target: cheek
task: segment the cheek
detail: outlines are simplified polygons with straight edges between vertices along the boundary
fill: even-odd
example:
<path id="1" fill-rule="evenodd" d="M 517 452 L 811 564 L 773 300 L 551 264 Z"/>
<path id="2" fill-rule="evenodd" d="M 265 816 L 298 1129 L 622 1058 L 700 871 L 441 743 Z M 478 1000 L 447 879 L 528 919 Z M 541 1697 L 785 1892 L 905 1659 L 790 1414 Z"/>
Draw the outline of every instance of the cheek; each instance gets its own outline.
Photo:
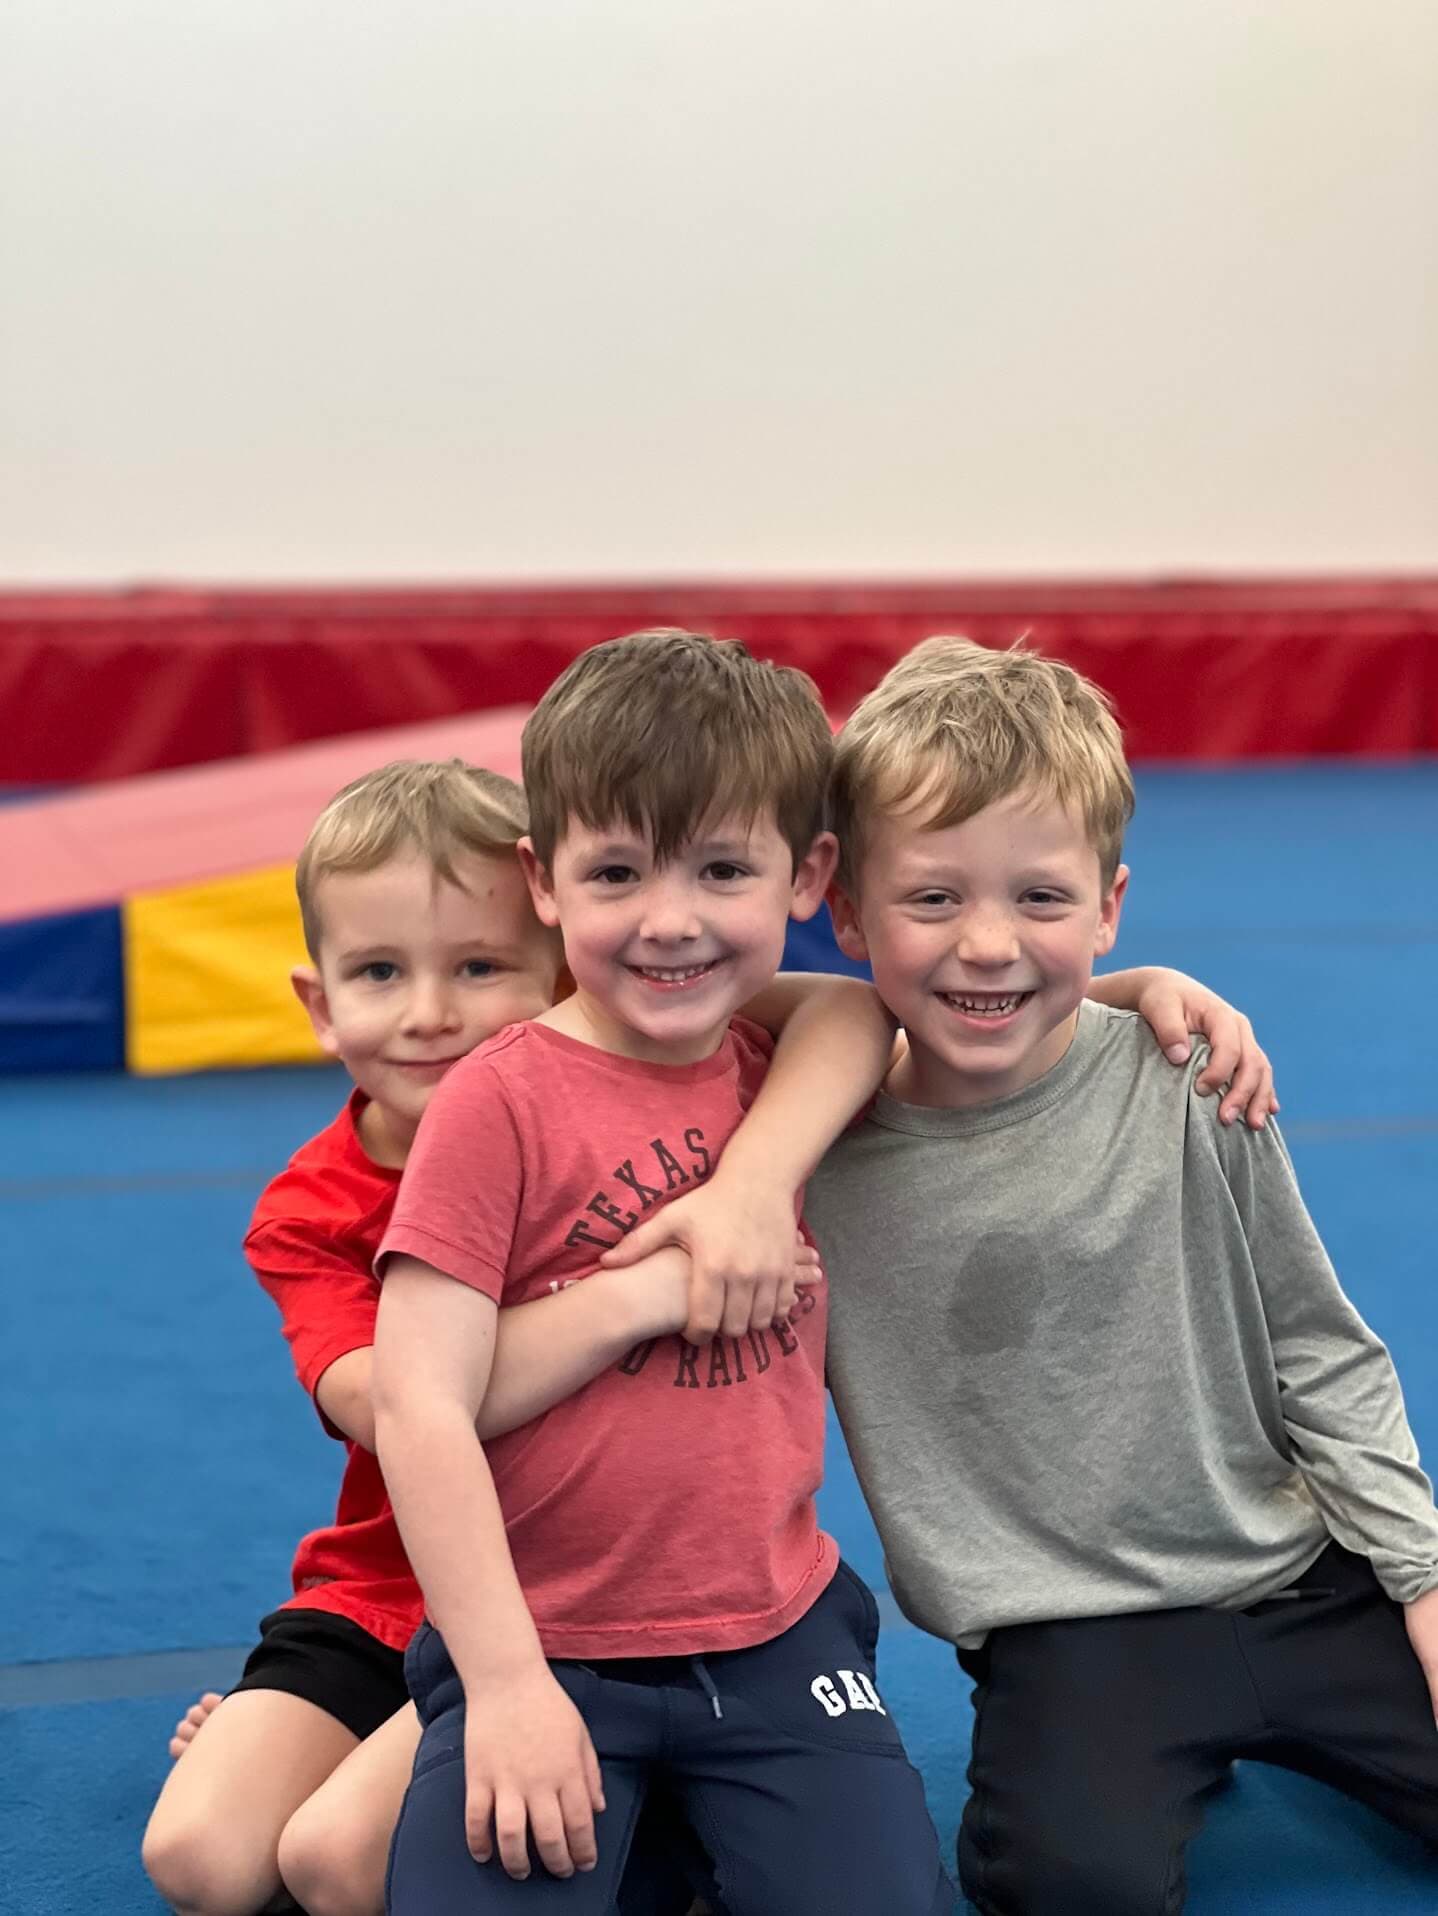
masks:
<path id="1" fill-rule="evenodd" d="M 387 1027 L 387 1022 L 382 1006 L 375 1003 L 349 1004 L 336 1008 L 334 1028 L 336 1037 L 346 1052 L 362 1057 L 374 1048 Z"/>
<path id="2" fill-rule="evenodd" d="M 1070 974 L 1089 966 L 1092 961 L 1097 928 L 1096 922 L 1085 921 L 1082 925 L 1071 924 L 1060 927 L 1045 927 L 1038 938 L 1032 941 L 1032 948 L 1043 966 L 1052 974 Z"/>
<path id="3" fill-rule="evenodd" d="M 910 924 L 881 927 L 877 937 L 870 942 L 871 961 L 877 977 L 881 971 L 898 984 L 918 985 L 942 955 L 948 943 L 946 937 L 935 928 Z"/>

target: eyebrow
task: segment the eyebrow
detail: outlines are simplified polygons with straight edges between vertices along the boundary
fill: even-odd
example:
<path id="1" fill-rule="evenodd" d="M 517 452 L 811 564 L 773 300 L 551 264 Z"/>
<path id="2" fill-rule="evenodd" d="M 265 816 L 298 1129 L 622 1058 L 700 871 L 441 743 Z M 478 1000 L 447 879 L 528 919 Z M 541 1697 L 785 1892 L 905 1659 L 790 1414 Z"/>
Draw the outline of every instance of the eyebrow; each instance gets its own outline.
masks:
<path id="1" fill-rule="evenodd" d="M 455 956 L 462 954 L 517 963 L 520 954 L 518 949 L 501 945 L 482 937 L 450 941 L 444 948 L 448 955 Z M 375 944 L 340 949 L 338 956 L 341 963 L 391 961 L 406 957 L 404 947 L 397 945 Z"/>

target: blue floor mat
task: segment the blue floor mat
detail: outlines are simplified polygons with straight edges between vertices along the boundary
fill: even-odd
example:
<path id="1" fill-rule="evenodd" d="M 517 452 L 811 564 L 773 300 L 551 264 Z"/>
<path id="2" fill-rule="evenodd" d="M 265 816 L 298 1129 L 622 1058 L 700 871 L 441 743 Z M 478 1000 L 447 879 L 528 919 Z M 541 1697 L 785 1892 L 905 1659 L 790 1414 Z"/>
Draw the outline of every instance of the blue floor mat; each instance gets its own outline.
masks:
<path id="1" fill-rule="evenodd" d="M 10 1267 L 5 1290 L 5 1434 L 11 1459 L 0 1508 L 0 1677 L 29 1685 L 18 1694 L 82 1699 L 5 1709 L 0 1749 L 0 1908 L 17 1916 L 155 1916 L 138 1864 L 139 1831 L 164 1773 L 168 1730 L 193 1693 L 162 1677 L 174 1664 L 122 1659 L 214 1648 L 217 1672 L 283 1590 L 296 1538 L 331 1512 L 339 1458 L 292 1379 L 274 1312 L 244 1268 L 238 1241 L 260 1185 L 339 1106 L 343 1080 L 319 1068 L 146 1081 L 99 1075 L 0 1081 Z M 1438 1026 L 1427 1010 L 1438 981 L 1438 917 L 1427 876 L 1438 835 L 1438 766 L 1144 775 L 1129 855 L 1135 875 L 1115 962 L 1176 962 L 1229 994 L 1248 1009 L 1279 1066 L 1285 1127 L 1306 1194 L 1349 1292 L 1396 1353 L 1420 1444 L 1438 1456 L 1438 1288 L 1432 1283 L 1431 1218 L 1438 1171 Z M 1191 1856 L 1192 1916 L 1365 1916 L 1438 1907 L 1438 1869 L 1402 1837 L 1323 1787 L 1250 1764 L 1215 1802 Z M 970 1704 L 950 1650 L 905 1627 L 885 1627 L 879 1681 L 922 1770 L 947 1856 L 963 1800 Z M 883 1559 L 841 1448 L 833 1445 L 821 1510 L 856 1569 L 881 1583 Z"/>

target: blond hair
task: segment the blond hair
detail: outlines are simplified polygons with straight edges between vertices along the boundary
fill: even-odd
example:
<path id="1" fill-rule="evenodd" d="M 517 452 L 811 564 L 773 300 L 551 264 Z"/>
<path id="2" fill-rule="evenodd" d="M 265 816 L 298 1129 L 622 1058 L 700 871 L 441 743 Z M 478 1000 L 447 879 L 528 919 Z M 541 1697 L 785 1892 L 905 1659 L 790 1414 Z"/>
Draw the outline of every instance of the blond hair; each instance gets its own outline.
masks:
<path id="1" fill-rule="evenodd" d="M 1124 832 L 1134 808 L 1134 791 L 1117 723 L 1106 695 L 1067 666 L 1021 648 L 993 651 L 964 638 L 937 636 L 918 644 L 857 707 L 838 737 L 830 793 L 830 822 L 840 839 L 840 880 L 852 890 L 863 860 L 868 821 L 876 815 L 921 814 L 926 829 L 945 829 L 1025 787 L 1076 810 L 1098 859 L 1105 889 L 1111 885 L 1120 861 Z"/>
<path id="2" fill-rule="evenodd" d="M 758 661 L 742 645 L 675 628 L 655 628 L 603 643 L 578 656 L 544 696 L 523 729 L 522 760 L 535 855 L 547 867 L 571 819 L 595 830 L 619 820 L 650 838 L 657 861 L 665 862 L 708 822 L 733 815 L 751 822 L 768 809 L 798 864 L 823 826 L 825 790 L 832 751 L 831 730 L 813 681 L 798 670 Z"/>
<path id="3" fill-rule="evenodd" d="M 499 856 L 510 854 L 529 826 L 524 794 L 514 781 L 456 758 L 444 761 L 394 761 L 347 784 L 325 806 L 310 831 L 297 864 L 295 881 L 306 943 L 312 958 L 317 958 L 321 936 L 315 894 L 320 879 L 332 873 L 372 871 L 406 850 L 420 853 L 440 879 L 459 884 L 454 858 L 468 852 Z"/>

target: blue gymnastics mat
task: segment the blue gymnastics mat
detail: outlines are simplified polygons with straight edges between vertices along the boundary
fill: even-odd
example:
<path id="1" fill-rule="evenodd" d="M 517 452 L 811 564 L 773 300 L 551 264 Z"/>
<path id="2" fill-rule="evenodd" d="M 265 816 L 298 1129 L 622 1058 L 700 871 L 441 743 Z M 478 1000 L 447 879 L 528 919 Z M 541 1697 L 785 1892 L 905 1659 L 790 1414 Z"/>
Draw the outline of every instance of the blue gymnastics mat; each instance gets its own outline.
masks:
<path id="1" fill-rule="evenodd" d="M 154 1916 L 159 1908 L 138 1867 L 139 1832 L 165 1770 L 168 1729 L 199 1687 L 227 1682 L 259 1616 L 283 1593 L 294 1540 L 332 1509 L 338 1458 L 292 1380 L 273 1309 L 246 1274 L 238 1243 L 256 1192 L 293 1148 L 331 1116 L 344 1092 L 337 1073 L 316 1068 L 153 1081 L 106 1074 L 0 1079 L 0 1127 L 9 1144 L 0 1184 L 9 1234 L 3 1411 L 8 1458 L 0 1533 L 0 1909 L 8 1916 Z M 1306 1193 L 1351 1294 L 1396 1353 L 1419 1443 L 1438 1457 L 1438 1298 L 1430 1251 L 1438 1166 L 1438 915 L 1430 878 L 1438 828 L 1438 766 L 1145 774 L 1128 854 L 1135 873 L 1116 962 L 1173 962 L 1203 977 L 1247 1008 L 1279 1066 L 1285 1125 Z M 1372 1916 L 1438 1908 L 1438 1861 L 1320 1785 L 1247 1764 L 1217 1800 L 1191 1853 L 1192 1916 Z M 922 1769 L 947 1854 L 963 1800 L 970 1708 L 951 1650 L 904 1625 L 887 1601 L 880 1681 Z M 882 1584 L 882 1555 L 835 1435 L 822 1513 L 856 1567 Z"/>

